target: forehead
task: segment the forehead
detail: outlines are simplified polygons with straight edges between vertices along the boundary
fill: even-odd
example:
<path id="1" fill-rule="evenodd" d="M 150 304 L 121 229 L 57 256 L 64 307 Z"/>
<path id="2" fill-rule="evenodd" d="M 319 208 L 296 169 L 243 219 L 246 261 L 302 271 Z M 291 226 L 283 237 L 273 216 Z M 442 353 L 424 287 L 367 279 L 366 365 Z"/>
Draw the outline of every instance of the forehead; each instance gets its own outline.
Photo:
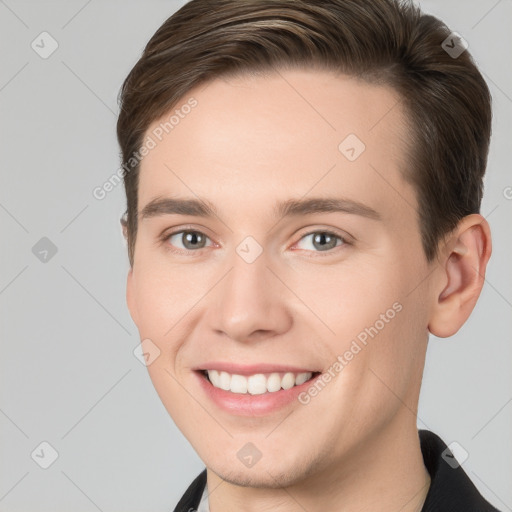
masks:
<path id="1" fill-rule="evenodd" d="M 396 195 L 412 194 L 399 172 L 406 167 L 405 149 L 407 141 L 403 110 L 399 97 L 390 87 L 374 85 L 331 72 L 296 70 L 286 70 L 262 76 L 249 75 L 217 79 L 191 90 L 164 116 L 149 127 L 145 134 L 156 144 L 142 160 L 139 187 L 139 209 L 157 196 L 196 196 L 210 198 L 214 203 L 266 204 L 269 200 L 303 196 L 313 190 L 316 195 L 337 190 L 344 196 L 363 197 L 377 207 L 384 202 L 396 202 Z"/>

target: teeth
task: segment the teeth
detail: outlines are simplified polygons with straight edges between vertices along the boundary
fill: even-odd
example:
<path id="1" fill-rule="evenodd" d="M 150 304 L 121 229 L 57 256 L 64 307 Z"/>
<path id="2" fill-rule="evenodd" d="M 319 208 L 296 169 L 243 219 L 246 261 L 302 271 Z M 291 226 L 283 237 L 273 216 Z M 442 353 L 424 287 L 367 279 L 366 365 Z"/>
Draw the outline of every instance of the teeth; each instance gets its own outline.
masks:
<path id="1" fill-rule="evenodd" d="M 267 391 L 271 392 L 275 392 L 280 390 L 281 388 L 281 379 L 278 373 L 272 373 L 267 380 L 266 384 L 267 390 Z"/>
<path id="2" fill-rule="evenodd" d="M 295 384 L 295 377 L 293 373 L 286 373 L 283 378 L 281 383 L 281 387 L 284 389 L 288 389 L 292 388 Z"/>
<path id="3" fill-rule="evenodd" d="M 313 374 L 307 373 L 300 373 L 302 374 L 298 374 L 295 380 L 295 385 L 300 385 L 307 381 L 311 376 Z"/>
<path id="4" fill-rule="evenodd" d="M 248 384 L 248 380 L 246 377 L 239 375 L 232 375 L 231 378 L 230 390 L 235 393 L 239 393 L 243 394 L 247 393 Z"/>
<path id="5" fill-rule="evenodd" d="M 243 377 L 247 382 L 247 391 L 251 394 L 255 395 L 256 394 L 262 394 L 267 392 L 266 384 L 267 378 L 262 374 L 251 375 L 247 380 Z M 233 379 L 236 375 L 231 378 Z"/>
<path id="6" fill-rule="evenodd" d="M 254 395 L 278 391 L 282 389 L 289 389 L 296 385 L 301 385 L 312 377 L 312 372 L 307 372 L 296 374 L 289 372 L 282 374 L 277 373 L 265 374 L 256 374 L 248 377 L 215 370 L 207 370 L 208 377 L 213 386 L 228 391 L 239 394 L 250 394 Z"/>
<path id="7" fill-rule="evenodd" d="M 220 373 L 219 382 L 219 387 L 224 390 L 229 391 L 230 389 L 231 380 L 231 376 L 227 373 L 226 372 L 222 372 Z"/>

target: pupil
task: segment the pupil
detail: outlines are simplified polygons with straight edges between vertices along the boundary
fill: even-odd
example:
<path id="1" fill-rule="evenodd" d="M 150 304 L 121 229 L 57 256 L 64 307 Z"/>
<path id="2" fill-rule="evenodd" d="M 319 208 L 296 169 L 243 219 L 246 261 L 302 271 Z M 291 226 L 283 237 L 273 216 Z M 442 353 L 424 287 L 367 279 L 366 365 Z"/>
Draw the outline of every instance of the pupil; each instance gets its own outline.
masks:
<path id="1" fill-rule="evenodd" d="M 190 243 L 190 244 L 194 245 L 201 242 L 201 238 L 202 238 L 200 234 L 196 232 L 186 232 L 184 235 L 186 243 L 183 245 L 188 246 L 186 245 Z"/>
<path id="2" fill-rule="evenodd" d="M 330 248 L 332 248 L 336 246 L 336 241 L 335 237 L 332 236 L 327 233 L 319 233 L 314 236 L 314 242 L 315 247 L 321 249 L 319 250 L 324 250 Z M 329 246 L 329 241 L 331 242 Z"/>

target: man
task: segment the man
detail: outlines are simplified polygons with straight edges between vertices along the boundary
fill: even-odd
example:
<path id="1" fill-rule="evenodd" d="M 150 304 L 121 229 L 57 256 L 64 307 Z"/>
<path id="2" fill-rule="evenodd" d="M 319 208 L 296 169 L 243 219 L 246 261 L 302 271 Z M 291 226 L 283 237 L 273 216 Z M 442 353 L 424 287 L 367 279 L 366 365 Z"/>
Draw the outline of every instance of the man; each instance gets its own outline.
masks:
<path id="1" fill-rule="evenodd" d="M 413 6 L 389 0 L 249 0 L 191 1 L 160 26 L 122 86 L 118 135 L 123 157 L 128 208 L 124 226 L 131 266 L 127 283 L 127 302 L 148 357 L 148 371 L 162 403 L 206 465 L 174 510 L 372 511 L 497 510 L 483 499 L 439 436 L 416 428 L 416 412 L 429 334 L 451 337 L 467 320 L 479 296 L 491 250 L 490 226 L 479 213 L 490 133 L 491 113 L 489 90 L 462 43 L 444 24 Z"/>

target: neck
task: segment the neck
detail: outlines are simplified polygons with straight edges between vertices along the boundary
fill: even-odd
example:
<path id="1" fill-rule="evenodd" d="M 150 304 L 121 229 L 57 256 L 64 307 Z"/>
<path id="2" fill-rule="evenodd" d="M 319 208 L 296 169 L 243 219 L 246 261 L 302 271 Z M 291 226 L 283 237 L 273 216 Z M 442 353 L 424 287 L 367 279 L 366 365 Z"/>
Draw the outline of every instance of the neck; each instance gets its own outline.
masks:
<path id="1" fill-rule="evenodd" d="M 334 510 L 340 512 L 368 512 L 378 510 L 382 512 L 421 512 L 430 484 L 430 476 L 424 465 L 416 424 L 409 417 L 407 422 L 397 420 L 384 429 L 368 437 L 360 448 L 340 460 L 285 487 L 277 488 L 258 488 L 237 486 L 225 481 L 207 468 L 207 481 L 209 496 L 210 512 L 234 512 L 240 510 L 248 511 L 301 512 L 305 510 Z M 410 411 L 403 411 L 410 416 Z"/>

